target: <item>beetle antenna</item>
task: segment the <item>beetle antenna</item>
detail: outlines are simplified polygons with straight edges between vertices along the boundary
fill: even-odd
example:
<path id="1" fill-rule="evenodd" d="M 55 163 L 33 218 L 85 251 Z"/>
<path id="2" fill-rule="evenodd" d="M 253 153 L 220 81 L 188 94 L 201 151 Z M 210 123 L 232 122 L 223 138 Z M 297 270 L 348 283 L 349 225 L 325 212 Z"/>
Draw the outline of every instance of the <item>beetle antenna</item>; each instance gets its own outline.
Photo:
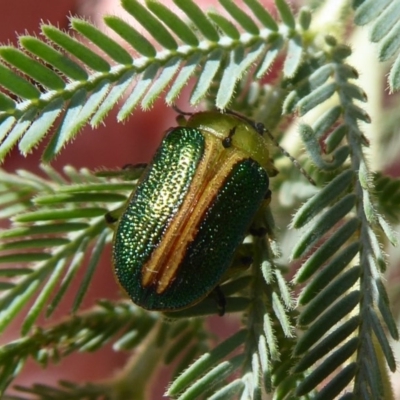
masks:
<path id="1" fill-rule="evenodd" d="M 295 158 L 287 151 L 281 146 L 277 140 L 267 128 L 261 123 L 256 123 L 257 130 L 262 129 L 262 132 L 267 134 L 269 138 L 274 144 L 276 146 L 277 146 L 284 155 L 289 158 L 294 165 L 306 178 L 313 186 L 316 186 L 316 182 L 314 180 L 306 171 L 300 164 L 296 158 Z"/>
<path id="2" fill-rule="evenodd" d="M 191 112 L 186 112 L 182 110 L 176 105 L 174 105 L 176 104 L 172 105 L 172 109 L 178 113 L 179 114 L 183 116 L 191 116 L 195 113 Z"/>
<path id="3" fill-rule="evenodd" d="M 233 115 L 238 117 L 242 119 L 251 125 L 258 132 L 262 135 L 266 133 L 275 146 L 279 148 L 282 153 L 291 160 L 294 165 L 306 178 L 312 185 L 316 186 L 316 182 L 313 179 L 305 170 L 295 158 L 283 148 L 272 134 L 265 126 L 263 123 L 253 121 L 249 118 L 238 113 L 232 110 L 226 109 L 225 113 Z"/>

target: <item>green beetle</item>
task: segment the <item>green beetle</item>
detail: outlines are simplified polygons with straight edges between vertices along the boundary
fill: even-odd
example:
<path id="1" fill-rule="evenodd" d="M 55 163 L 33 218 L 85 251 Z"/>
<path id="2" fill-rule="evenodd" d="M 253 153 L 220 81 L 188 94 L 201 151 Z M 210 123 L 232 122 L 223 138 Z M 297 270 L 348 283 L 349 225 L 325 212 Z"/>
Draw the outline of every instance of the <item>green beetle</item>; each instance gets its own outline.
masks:
<path id="1" fill-rule="evenodd" d="M 220 282 L 223 276 L 232 263 L 235 251 L 242 241 L 255 215 L 269 192 L 269 176 L 277 171 L 270 162 L 267 142 L 257 127 L 246 119 L 235 114 L 222 114 L 216 111 L 195 113 L 187 120 L 185 126 L 176 127 L 168 130 L 152 161 L 145 170 L 136 189 L 132 194 L 116 226 L 113 247 L 113 262 L 117 278 L 134 303 L 148 310 L 173 311 L 190 307 L 205 298 Z"/>

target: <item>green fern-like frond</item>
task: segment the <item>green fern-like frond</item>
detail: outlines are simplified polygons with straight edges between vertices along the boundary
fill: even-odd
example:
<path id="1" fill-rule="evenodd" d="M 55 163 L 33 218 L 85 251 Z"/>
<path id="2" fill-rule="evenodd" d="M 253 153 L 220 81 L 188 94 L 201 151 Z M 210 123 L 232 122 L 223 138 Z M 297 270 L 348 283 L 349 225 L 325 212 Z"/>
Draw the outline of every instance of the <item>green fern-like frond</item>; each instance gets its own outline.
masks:
<path id="1" fill-rule="evenodd" d="M 75 351 L 86 352 L 92 352 L 101 347 L 114 338 L 114 348 L 126 350 L 138 346 L 156 322 L 154 316 L 144 312 L 131 304 L 114 304 L 103 302 L 100 306 L 50 328 L 37 330 L 29 335 L 9 343 L 2 348 L 0 359 L 0 386 L 3 391 L 11 376 L 16 373 L 30 356 L 44 368 L 51 363 L 56 363 L 61 358 Z"/>
<path id="2" fill-rule="evenodd" d="M 368 24 L 372 24 L 370 32 L 370 38 L 371 42 L 379 44 L 378 51 L 379 61 L 384 62 L 390 60 L 394 60 L 389 73 L 388 81 L 391 91 L 397 91 L 400 87 L 400 43 L 399 39 L 400 35 L 400 1 L 396 0 L 365 0 L 355 2 L 355 24 L 362 26 Z"/>
<path id="3" fill-rule="evenodd" d="M 292 258 L 304 258 L 303 264 L 296 274 L 295 283 L 307 282 L 298 302 L 304 307 L 298 318 L 298 325 L 306 331 L 295 346 L 294 353 L 301 358 L 294 371 L 303 372 L 314 364 L 314 369 L 295 390 L 298 396 L 307 394 L 340 367 L 342 367 L 326 386 L 319 392 L 316 398 L 333 399 L 354 380 L 353 392 L 356 398 L 362 397 L 366 384 L 373 398 L 385 398 L 382 380 L 387 372 L 378 356 L 384 358 L 391 371 L 396 369 L 394 357 L 383 331 L 387 328 L 393 339 L 398 340 L 398 332 L 387 302 L 381 274 L 385 269 L 385 262 L 375 233 L 375 229 L 383 229 L 393 241 L 382 216 L 377 215 L 372 204 L 372 187 L 363 151 L 366 141 L 358 126 L 358 121 L 369 122 L 369 116 L 354 102 L 367 100 L 362 90 L 348 80 L 356 78 L 356 74 L 344 61 L 350 51 L 345 47 L 333 44 L 332 51 L 325 57 L 329 62 L 317 69 L 303 82 L 286 97 L 285 109 L 297 110 L 302 116 L 337 93 L 338 102 L 331 105 L 313 126 L 305 125 L 300 126 L 300 133 L 314 163 L 320 172 L 331 175 L 330 182 L 299 209 L 293 220 L 293 228 L 307 228 L 292 252 Z M 371 363 L 376 374 L 367 374 Z M 326 155 L 320 153 L 321 138 Z M 318 243 L 318 250 L 313 250 Z"/>
<path id="4" fill-rule="evenodd" d="M 3 218 L 13 215 L 13 226 L 9 229 L 1 232 L 0 263 L 17 263 L 22 266 L 26 264 L 32 268 L 23 267 L 11 270 L 7 268 L 1 270 L 3 290 L 1 304 L 0 330 L 3 331 L 25 304 L 33 297 L 40 292 L 24 321 L 22 332 L 28 333 L 45 306 L 47 316 L 52 314 L 63 297 L 75 275 L 85 262 L 85 254 L 89 251 L 91 255 L 84 279 L 74 301 L 72 311 L 76 311 L 80 305 L 105 244 L 111 240 L 111 231 L 107 226 L 104 216 L 107 212 L 123 203 L 132 189 L 132 182 L 106 180 L 83 170 L 79 174 L 74 169 L 66 167 L 64 171 L 69 180 L 57 173 L 51 167 L 42 167 L 49 176 L 48 180 L 26 171 L 19 171 L 18 175 L 9 174 L 4 171 L 0 172 L 0 185 L 3 199 Z M 54 287 L 60 288 L 54 297 Z"/>
<path id="5" fill-rule="evenodd" d="M 113 341 L 113 350 L 126 352 L 137 349 L 125 370 L 117 374 L 111 380 L 82 386 L 63 382 L 52 393 L 52 399 L 77 398 L 97 398 L 101 395 L 111 398 L 142 398 L 150 386 L 149 374 L 153 373 L 161 357 L 167 366 L 175 361 L 177 357 L 181 358 L 174 372 L 175 377 L 185 368 L 192 359 L 208 350 L 207 342 L 210 338 L 200 320 L 191 324 L 186 322 L 176 324 L 164 323 L 159 315 L 148 313 L 129 302 L 111 303 L 103 300 L 99 305 L 88 311 L 78 314 L 74 318 L 45 329 L 39 329 L 27 336 L 10 343 L 3 347 L 0 359 L 0 384 L 3 391 L 11 376 L 18 371 L 29 357 L 45 367 L 74 352 L 93 352 Z M 18 391 L 35 394 L 39 398 L 46 398 L 51 387 L 44 385 L 35 385 L 31 388 L 16 387 Z M 148 351 L 143 345 L 150 333 L 154 337 Z M 193 343 L 188 352 L 185 343 Z M 138 384 L 130 384 L 136 376 Z M 155 358 L 150 362 L 149 357 Z M 144 375 L 147 379 L 139 378 Z M 148 368 L 144 367 L 147 362 Z"/>
<path id="6" fill-rule="evenodd" d="M 77 35 L 93 44 L 94 50 L 54 26 L 45 24 L 41 26 L 42 33 L 49 43 L 32 36 L 24 35 L 19 38 L 21 50 L 8 46 L 0 47 L 0 85 L 5 89 L 0 98 L 0 136 L 3 140 L 0 146 L 0 160 L 17 142 L 21 152 L 26 155 L 41 141 L 57 119 L 62 118 L 43 154 L 44 161 L 50 161 L 77 132 L 87 122 L 96 128 L 119 100 L 123 99 L 117 119 L 121 121 L 127 118 L 135 107 L 149 108 L 157 97 L 163 92 L 167 103 L 172 105 L 191 76 L 196 78 L 190 101 L 193 105 L 205 98 L 220 71 L 219 88 L 215 95 L 215 106 L 224 110 L 232 101 L 238 81 L 246 74 L 248 78 L 262 79 L 274 60 L 287 44 L 283 73 L 287 78 L 293 76 L 300 64 L 303 52 L 301 31 L 297 31 L 294 17 L 285 2 L 276 2 L 285 27 L 280 29 L 271 16 L 257 1 L 250 0 L 246 2 L 250 14 L 245 13 L 231 1 L 220 0 L 221 4 L 230 15 L 231 20 L 213 12 L 205 13 L 192 1 L 175 1 L 176 6 L 180 8 L 192 22 L 190 26 L 181 21 L 168 9 L 160 3 L 150 0 L 146 1 L 147 9 L 135 0 L 123 0 L 122 5 L 149 33 L 157 43 L 156 47 L 120 18 L 111 16 L 105 18 L 106 24 L 140 56 L 134 57 L 119 44 L 87 21 L 77 18 L 71 18 L 71 25 Z M 239 25 L 245 33 L 240 33 L 234 25 Z M 18 100 L 12 99 L 7 93 L 17 96 Z M 80 60 L 81 65 L 76 63 L 74 59 Z"/>
<path id="7" fill-rule="evenodd" d="M 105 385 L 97 384 L 84 384 L 80 385 L 73 382 L 65 381 L 61 381 L 57 387 L 43 384 L 35 384 L 31 387 L 27 387 L 16 385 L 17 395 L 7 395 L 2 398 L 5 400 L 29 400 L 33 398 L 36 400 L 45 400 L 51 398 L 55 400 L 59 399 L 68 400 L 80 399 L 97 400 L 110 400 L 114 397 L 107 392 L 107 388 Z"/>

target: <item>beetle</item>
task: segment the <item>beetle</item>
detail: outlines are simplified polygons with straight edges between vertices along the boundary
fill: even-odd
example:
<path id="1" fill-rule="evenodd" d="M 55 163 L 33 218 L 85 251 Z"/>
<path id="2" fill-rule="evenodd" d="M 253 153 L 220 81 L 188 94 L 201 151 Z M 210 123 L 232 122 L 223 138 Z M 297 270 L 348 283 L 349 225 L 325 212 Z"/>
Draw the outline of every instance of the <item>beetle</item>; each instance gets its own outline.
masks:
<path id="1" fill-rule="evenodd" d="M 190 307 L 203 299 L 215 289 L 232 263 L 235 251 L 242 242 L 256 213 L 269 194 L 269 176 L 274 175 L 276 171 L 269 158 L 268 143 L 260 131 L 260 126 L 234 113 L 222 114 L 217 111 L 205 111 L 191 115 L 183 126 L 174 127 L 167 131 L 153 159 L 144 172 L 136 188 L 131 195 L 117 223 L 114 235 L 112 256 L 116 277 L 133 302 L 145 309 L 159 311 L 175 311 Z"/>

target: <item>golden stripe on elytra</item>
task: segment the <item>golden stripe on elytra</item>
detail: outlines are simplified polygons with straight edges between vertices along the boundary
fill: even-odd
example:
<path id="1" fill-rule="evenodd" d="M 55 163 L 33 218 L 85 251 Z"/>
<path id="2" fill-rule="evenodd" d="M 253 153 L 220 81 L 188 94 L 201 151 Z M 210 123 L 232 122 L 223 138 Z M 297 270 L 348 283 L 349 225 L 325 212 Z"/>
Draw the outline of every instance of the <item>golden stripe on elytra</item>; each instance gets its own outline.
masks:
<path id="1" fill-rule="evenodd" d="M 164 239 L 159 247 L 154 250 L 149 260 L 142 268 L 142 285 L 146 287 L 152 284 L 157 284 L 157 293 L 162 294 L 173 281 L 184 257 L 189 243 L 196 237 L 198 228 L 204 216 L 205 212 L 213 201 L 219 189 L 234 165 L 245 157 L 241 152 L 223 148 L 220 140 L 206 140 L 206 145 L 202 159 L 199 164 L 194 178 L 189 188 L 187 195 L 178 212 L 164 233 Z M 214 165 L 218 165 L 218 171 L 214 170 Z M 218 146 L 222 148 L 218 152 Z M 219 157 L 214 156 L 219 153 Z"/>
<path id="2" fill-rule="evenodd" d="M 201 189 L 194 184 L 193 180 L 187 194 L 180 208 L 181 211 L 186 209 L 186 212 L 179 212 L 176 214 L 164 233 L 162 242 L 153 252 L 149 260 L 142 266 L 142 285 L 145 287 L 157 282 L 157 278 L 167 266 L 166 259 L 169 253 L 169 249 L 173 248 L 173 244 L 179 228 L 187 217 L 189 207 L 196 195 L 196 192 Z M 215 141 L 206 141 L 203 156 L 196 171 L 196 175 L 199 174 L 204 176 L 208 167 L 215 145 Z"/>

